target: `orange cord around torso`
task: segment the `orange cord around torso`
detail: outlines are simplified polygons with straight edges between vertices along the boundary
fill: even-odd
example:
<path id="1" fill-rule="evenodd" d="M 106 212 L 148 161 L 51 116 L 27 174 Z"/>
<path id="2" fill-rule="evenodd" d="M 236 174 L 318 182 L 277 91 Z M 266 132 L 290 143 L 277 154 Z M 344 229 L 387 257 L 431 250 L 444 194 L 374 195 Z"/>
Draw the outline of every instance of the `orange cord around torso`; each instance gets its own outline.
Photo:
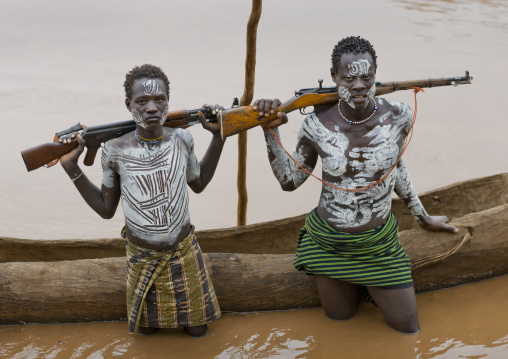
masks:
<path id="1" fill-rule="evenodd" d="M 330 187 L 335 189 L 353 192 L 359 192 L 363 191 L 368 190 L 376 186 L 388 177 L 388 176 L 395 168 L 401 159 L 412 138 L 413 132 L 413 127 L 415 123 L 416 119 L 417 111 L 417 101 L 416 94 L 420 91 L 424 92 L 423 88 L 417 87 L 412 87 L 414 92 L 415 102 L 415 108 L 413 114 L 413 118 L 411 126 L 405 139 L 403 148 L 401 153 L 397 161 L 391 169 L 381 178 L 375 182 L 363 187 L 352 189 L 348 189 L 339 187 L 329 183 L 314 175 L 299 164 L 289 153 L 283 146 L 278 138 L 274 132 L 269 125 L 265 123 L 266 126 L 270 131 L 277 142 L 290 158 L 294 162 L 304 171 L 311 176 L 315 178 L 324 184 Z"/>

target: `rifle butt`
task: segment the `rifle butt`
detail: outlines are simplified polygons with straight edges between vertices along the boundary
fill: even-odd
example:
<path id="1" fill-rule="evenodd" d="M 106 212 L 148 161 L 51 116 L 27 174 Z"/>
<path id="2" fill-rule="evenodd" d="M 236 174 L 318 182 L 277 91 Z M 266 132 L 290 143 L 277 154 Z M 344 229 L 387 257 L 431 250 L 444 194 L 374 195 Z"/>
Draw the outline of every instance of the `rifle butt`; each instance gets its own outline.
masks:
<path id="1" fill-rule="evenodd" d="M 63 144 L 56 142 L 43 144 L 20 152 L 22 157 L 28 172 L 29 172 L 49 163 L 54 160 L 59 158 L 65 154 L 70 152 L 74 149 L 78 147 L 78 141 L 73 141 L 68 144 Z"/>
<path id="2" fill-rule="evenodd" d="M 254 110 L 252 105 L 233 108 L 219 113 L 218 118 L 220 125 L 222 139 L 229 137 L 257 126 L 261 124 L 265 118 L 265 117 L 259 115 L 258 110 Z M 274 114 L 267 117 L 266 119 L 269 120 L 275 119 L 277 115 Z"/>
<path id="3" fill-rule="evenodd" d="M 260 116 L 258 110 L 254 110 L 252 105 L 248 106 L 243 106 L 224 111 L 218 115 L 218 120 L 220 124 L 221 132 L 221 136 L 223 140 L 228 137 L 250 129 L 262 124 L 265 119 L 269 122 L 277 117 L 277 112 L 267 117 Z M 328 93 L 326 94 L 306 94 L 294 97 L 281 104 L 280 111 L 285 113 L 289 113 L 293 111 L 311 106 L 333 103 L 338 101 L 339 97 L 337 93 Z"/>

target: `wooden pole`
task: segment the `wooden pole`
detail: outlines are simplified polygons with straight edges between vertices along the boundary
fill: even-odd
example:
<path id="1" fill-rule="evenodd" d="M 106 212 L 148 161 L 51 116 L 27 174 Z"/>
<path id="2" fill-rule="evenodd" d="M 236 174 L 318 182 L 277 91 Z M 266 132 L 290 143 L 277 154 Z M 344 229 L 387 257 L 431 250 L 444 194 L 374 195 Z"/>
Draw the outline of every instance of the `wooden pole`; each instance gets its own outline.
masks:
<path id="1" fill-rule="evenodd" d="M 251 14 L 247 26 L 247 44 L 245 68 L 245 83 L 244 92 L 240 101 L 240 106 L 247 106 L 252 102 L 254 90 L 256 57 L 256 48 L 257 28 L 262 9 L 262 0 L 253 0 Z M 238 134 L 238 169 L 237 182 L 238 196 L 237 219 L 237 225 L 242 226 L 246 224 L 246 220 L 248 197 L 246 183 L 247 147 L 247 131 Z"/>

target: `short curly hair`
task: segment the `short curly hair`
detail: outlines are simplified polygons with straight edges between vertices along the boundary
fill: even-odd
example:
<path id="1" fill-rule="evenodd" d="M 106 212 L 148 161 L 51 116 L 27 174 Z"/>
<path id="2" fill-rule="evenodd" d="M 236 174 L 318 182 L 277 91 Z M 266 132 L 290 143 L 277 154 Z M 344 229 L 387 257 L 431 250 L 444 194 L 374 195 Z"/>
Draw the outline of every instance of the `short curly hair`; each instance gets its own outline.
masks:
<path id="1" fill-rule="evenodd" d="M 331 58 L 332 62 L 332 70 L 337 71 L 340 64 L 341 58 L 343 54 L 352 53 L 352 54 L 369 53 L 372 57 L 374 64 L 374 69 L 377 69 L 377 58 L 376 53 L 373 47 L 369 41 L 358 36 L 352 36 L 341 39 L 334 48 L 332 54 Z"/>
<path id="2" fill-rule="evenodd" d="M 149 64 L 145 64 L 140 66 L 136 66 L 130 71 L 126 75 L 124 86 L 126 98 L 131 99 L 132 93 L 132 88 L 134 81 L 143 78 L 158 79 L 162 80 L 166 88 L 168 99 L 169 97 L 170 87 L 170 83 L 167 76 L 165 74 L 159 67 Z"/>

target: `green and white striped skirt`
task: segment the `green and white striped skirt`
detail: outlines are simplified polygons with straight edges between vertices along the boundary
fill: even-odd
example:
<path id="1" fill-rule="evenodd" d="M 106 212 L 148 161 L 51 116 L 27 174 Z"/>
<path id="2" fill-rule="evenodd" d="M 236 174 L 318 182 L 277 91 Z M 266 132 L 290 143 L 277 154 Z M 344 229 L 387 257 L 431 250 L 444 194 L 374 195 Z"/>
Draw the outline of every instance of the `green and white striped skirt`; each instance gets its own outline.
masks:
<path id="1" fill-rule="evenodd" d="M 398 222 L 392 212 L 386 222 L 380 226 L 364 232 L 352 233 L 337 231 L 333 228 L 318 214 L 316 208 L 307 216 L 305 225 L 300 232 L 297 251 L 294 263 L 295 269 L 302 270 L 311 275 L 317 274 L 364 286 L 374 286 L 394 289 L 411 287 L 413 284 L 411 276 L 410 261 L 398 239 Z"/>

